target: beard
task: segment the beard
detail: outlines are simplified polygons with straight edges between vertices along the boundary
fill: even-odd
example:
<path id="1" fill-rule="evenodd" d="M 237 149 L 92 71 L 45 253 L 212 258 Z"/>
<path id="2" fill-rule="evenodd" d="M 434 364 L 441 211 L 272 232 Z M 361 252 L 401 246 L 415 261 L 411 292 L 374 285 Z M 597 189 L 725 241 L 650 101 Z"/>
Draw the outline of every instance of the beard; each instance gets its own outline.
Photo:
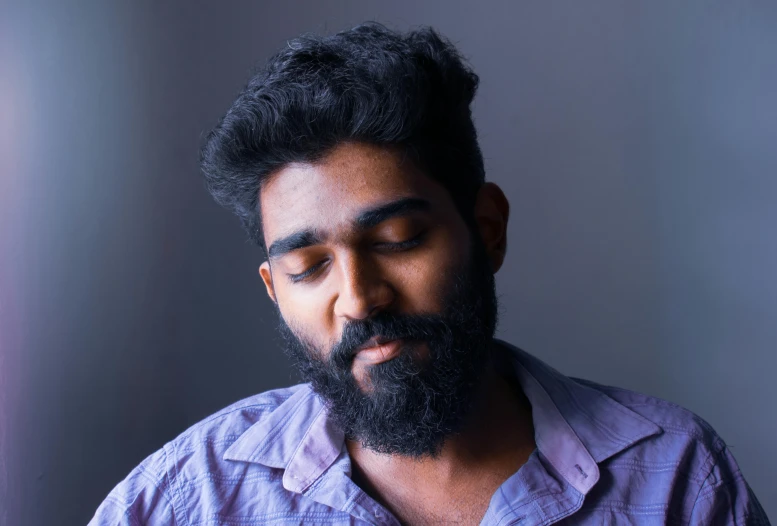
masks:
<path id="1" fill-rule="evenodd" d="M 444 296 L 444 310 L 439 314 L 402 314 L 383 311 L 371 318 L 345 323 L 340 340 L 326 353 L 300 339 L 279 313 L 281 334 L 286 344 L 285 351 L 295 364 L 302 377 L 325 402 L 330 416 L 343 430 L 347 439 L 358 441 L 364 447 L 383 454 L 395 454 L 417 458 L 438 455 L 445 440 L 459 431 L 474 402 L 483 372 L 490 357 L 490 351 L 497 320 L 497 303 L 494 277 L 486 252 L 478 235 L 473 233 L 470 258 L 453 273 Z M 354 356 L 359 347 L 375 336 L 403 340 L 403 351 L 393 360 L 369 366 L 366 375 L 367 389 L 361 388 L 352 371 Z M 429 352 L 422 360 L 412 348 L 425 343 Z"/>

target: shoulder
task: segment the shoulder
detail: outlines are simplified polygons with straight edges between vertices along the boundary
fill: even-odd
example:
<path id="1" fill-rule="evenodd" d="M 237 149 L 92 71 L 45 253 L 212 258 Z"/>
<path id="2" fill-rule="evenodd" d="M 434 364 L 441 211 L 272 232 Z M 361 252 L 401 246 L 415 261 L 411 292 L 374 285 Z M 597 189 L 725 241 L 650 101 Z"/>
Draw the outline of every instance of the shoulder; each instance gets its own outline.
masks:
<path id="1" fill-rule="evenodd" d="M 112 490 L 99 507 L 90 525 L 103 525 L 188 524 L 191 519 L 183 516 L 186 512 L 183 502 L 190 499 L 187 493 L 207 492 L 214 489 L 214 483 L 233 481 L 245 474 L 236 472 L 236 466 L 222 458 L 227 448 L 247 430 L 271 413 L 296 392 L 305 386 L 301 385 L 269 391 L 239 401 L 211 415 L 190 427 L 144 460 L 135 468 Z M 264 482 L 272 482 L 274 478 L 267 467 L 264 473 L 253 475 Z M 242 464 L 237 470 L 246 470 Z M 264 466 L 251 466 L 256 470 Z"/>
<path id="2" fill-rule="evenodd" d="M 604 486 L 610 488 L 602 493 L 603 488 L 593 494 L 591 507 L 597 506 L 596 501 L 604 499 L 641 506 L 646 513 L 661 509 L 676 519 L 693 524 L 730 524 L 733 517 L 736 524 L 766 524 L 763 510 L 747 484 L 735 459 L 725 442 L 708 422 L 694 412 L 666 400 L 626 389 L 598 384 L 587 380 L 572 378 L 574 382 L 598 390 L 631 411 L 656 424 L 662 430 L 658 434 L 648 437 L 600 464 L 601 476 L 608 481 Z"/>
<path id="3" fill-rule="evenodd" d="M 645 470 L 662 469 L 669 471 L 674 469 L 694 480 L 703 480 L 710 471 L 714 462 L 726 449 L 726 444 L 711 425 L 699 415 L 679 405 L 657 397 L 622 388 L 604 385 L 574 377 L 573 381 L 599 391 L 630 411 L 657 425 L 661 432 L 646 438 L 623 451 L 611 459 L 610 464 L 617 466 L 626 459 L 640 459 Z"/>
<path id="4" fill-rule="evenodd" d="M 695 413 L 679 405 L 657 397 L 622 388 L 600 384 L 587 380 L 576 378 L 570 378 L 575 382 L 597 390 L 634 412 L 658 425 L 664 433 L 680 440 L 690 440 L 714 449 L 724 446 L 723 441 L 708 422 Z"/>
<path id="5" fill-rule="evenodd" d="M 206 451 L 223 454 L 226 449 L 249 428 L 270 414 L 294 394 L 306 385 L 302 384 L 290 387 L 268 391 L 245 399 L 230 405 L 198 422 L 186 430 L 164 447 L 169 453 L 175 453 L 179 456 L 189 451 Z"/>

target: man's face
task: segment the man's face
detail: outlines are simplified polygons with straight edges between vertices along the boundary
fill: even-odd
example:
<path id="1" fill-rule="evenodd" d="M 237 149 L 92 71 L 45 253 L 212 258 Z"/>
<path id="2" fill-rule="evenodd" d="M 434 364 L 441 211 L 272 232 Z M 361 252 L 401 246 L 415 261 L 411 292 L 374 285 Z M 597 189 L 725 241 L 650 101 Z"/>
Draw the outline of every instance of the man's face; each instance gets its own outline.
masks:
<path id="1" fill-rule="evenodd" d="M 361 440 L 364 445 L 383 452 L 417 455 L 437 452 L 444 436 L 455 430 L 468 406 L 487 355 L 496 319 L 493 273 L 486 248 L 464 221 L 446 190 L 393 150 L 362 144 L 342 144 L 319 162 L 288 165 L 268 179 L 261 193 L 264 233 L 270 259 L 259 270 L 281 316 L 281 329 L 291 354 L 314 389 L 328 401 L 332 413 L 350 437 Z"/>

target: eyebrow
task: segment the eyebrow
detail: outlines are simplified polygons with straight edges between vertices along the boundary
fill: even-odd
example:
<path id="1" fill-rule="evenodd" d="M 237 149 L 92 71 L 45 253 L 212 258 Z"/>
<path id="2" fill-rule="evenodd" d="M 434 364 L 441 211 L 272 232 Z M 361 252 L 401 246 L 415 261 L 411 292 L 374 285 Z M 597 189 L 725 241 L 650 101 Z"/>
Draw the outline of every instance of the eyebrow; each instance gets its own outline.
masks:
<path id="1" fill-rule="evenodd" d="M 276 259 L 292 251 L 322 243 L 324 238 L 320 233 L 314 230 L 302 230 L 294 233 L 273 242 L 268 251 L 268 259 Z"/>
<path id="2" fill-rule="evenodd" d="M 353 223 L 361 230 L 368 230 L 389 219 L 410 214 L 414 212 L 430 210 L 431 205 L 427 200 L 419 198 L 404 198 L 364 211 L 357 216 Z M 268 259 L 277 259 L 292 251 L 323 243 L 325 237 L 320 230 L 308 229 L 295 232 L 272 243 L 268 251 Z"/>
<path id="3" fill-rule="evenodd" d="M 404 198 L 363 212 L 356 218 L 355 223 L 358 227 L 365 230 L 373 227 L 391 218 L 407 215 L 414 212 L 423 211 L 428 211 L 431 207 L 430 203 L 426 200 L 419 198 Z"/>

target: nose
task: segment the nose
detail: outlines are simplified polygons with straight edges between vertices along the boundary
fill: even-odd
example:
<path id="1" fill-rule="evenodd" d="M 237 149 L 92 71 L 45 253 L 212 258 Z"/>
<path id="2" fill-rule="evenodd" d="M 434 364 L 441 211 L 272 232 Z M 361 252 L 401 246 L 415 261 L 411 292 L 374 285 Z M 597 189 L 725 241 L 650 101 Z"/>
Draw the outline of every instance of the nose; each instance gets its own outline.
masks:
<path id="1" fill-rule="evenodd" d="M 340 258 L 338 268 L 340 276 L 338 293 L 334 308 L 334 314 L 338 317 L 347 320 L 362 320 L 372 316 L 392 303 L 395 295 L 391 286 L 381 275 L 378 265 L 366 258 L 355 254 Z"/>

